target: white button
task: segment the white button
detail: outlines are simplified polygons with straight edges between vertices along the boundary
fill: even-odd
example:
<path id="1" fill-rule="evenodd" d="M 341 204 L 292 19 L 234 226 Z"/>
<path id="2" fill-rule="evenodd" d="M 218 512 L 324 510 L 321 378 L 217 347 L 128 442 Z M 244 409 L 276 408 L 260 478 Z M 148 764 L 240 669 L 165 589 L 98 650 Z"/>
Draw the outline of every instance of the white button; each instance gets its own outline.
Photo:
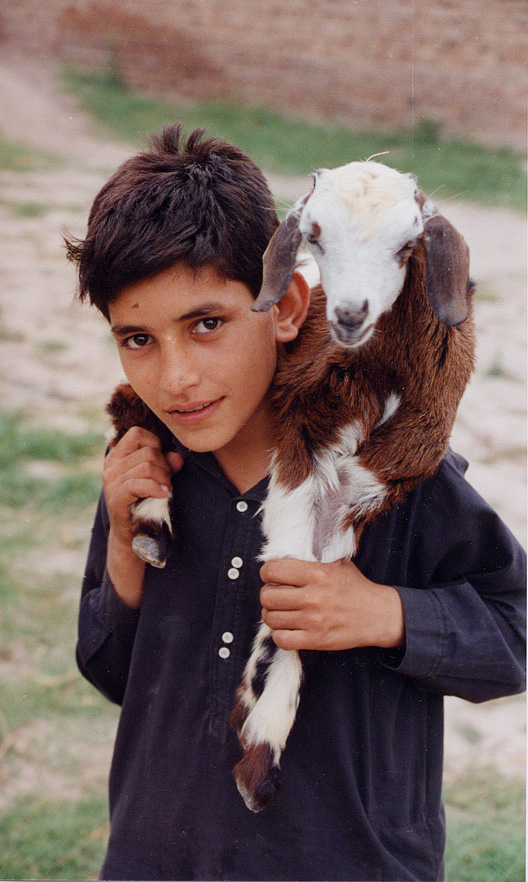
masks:
<path id="1" fill-rule="evenodd" d="M 234 580 L 238 579 L 240 574 L 238 569 L 237 569 L 233 567 L 229 569 L 227 573 L 228 577 L 232 580 Z"/>
<path id="2" fill-rule="evenodd" d="M 241 500 L 237 503 L 236 507 L 239 512 L 243 513 L 247 511 L 248 507 L 247 501 Z"/>
<path id="3" fill-rule="evenodd" d="M 231 632 L 227 631 L 222 634 L 222 639 L 224 643 L 228 644 L 232 643 L 234 639 L 234 635 Z"/>
<path id="4" fill-rule="evenodd" d="M 236 556 L 232 559 L 231 563 L 233 567 L 240 569 L 243 565 L 243 561 L 241 557 L 237 556 Z"/>
<path id="5" fill-rule="evenodd" d="M 230 650 L 225 646 L 223 646 L 219 649 L 218 654 L 222 659 L 228 659 L 230 655 Z"/>

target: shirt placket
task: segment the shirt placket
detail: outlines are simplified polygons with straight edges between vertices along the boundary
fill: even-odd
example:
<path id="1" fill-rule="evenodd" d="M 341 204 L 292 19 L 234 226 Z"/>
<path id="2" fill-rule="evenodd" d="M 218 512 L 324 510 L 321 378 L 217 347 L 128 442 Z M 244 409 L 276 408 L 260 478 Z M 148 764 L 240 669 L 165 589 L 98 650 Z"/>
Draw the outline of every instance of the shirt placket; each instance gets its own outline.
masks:
<path id="1" fill-rule="evenodd" d="M 260 539 L 256 517 L 259 503 L 254 500 L 234 497 L 230 503 L 224 548 L 218 578 L 210 657 L 211 683 L 209 718 L 209 731 L 217 740 L 225 741 L 229 727 L 229 717 L 234 705 L 236 691 L 248 653 L 248 627 L 254 633 L 260 608 L 258 598 L 260 583 L 256 558 L 259 549 Z M 254 623 L 249 611 L 254 606 Z"/>

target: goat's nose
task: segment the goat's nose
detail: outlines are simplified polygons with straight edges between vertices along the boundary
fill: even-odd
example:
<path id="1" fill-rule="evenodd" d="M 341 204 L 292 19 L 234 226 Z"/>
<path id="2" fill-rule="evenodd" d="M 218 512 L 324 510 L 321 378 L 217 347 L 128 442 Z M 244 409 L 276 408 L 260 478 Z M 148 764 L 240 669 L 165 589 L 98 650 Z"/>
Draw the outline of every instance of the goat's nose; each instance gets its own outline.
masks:
<path id="1" fill-rule="evenodd" d="M 358 308 L 352 305 L 339 306 L 335 308 L 335 314 L 337 322 L 343 327 L 350 331 L 358 329 L 363 323 L 368 313 L 368 302 L 366 299 L 362 306 Z"/>

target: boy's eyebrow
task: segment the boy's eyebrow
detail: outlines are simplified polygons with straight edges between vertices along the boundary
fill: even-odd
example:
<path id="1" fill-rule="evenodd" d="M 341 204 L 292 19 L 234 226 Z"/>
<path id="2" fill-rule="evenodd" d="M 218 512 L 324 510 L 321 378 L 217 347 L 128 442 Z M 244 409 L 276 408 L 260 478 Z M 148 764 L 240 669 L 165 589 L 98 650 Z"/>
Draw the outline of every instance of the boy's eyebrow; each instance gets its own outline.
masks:
<path id="1" fill-rule="evenodd" d="M 179 324 L 190 320 L 207 316 L 220 311 L 225 311 L 226 307 L 225 303 L 211 301 L 199 305 L 183 314 L 176 319 Z M 116 324 L 111 326 L 111 331 L 114 336 L 123 337 L 147 332 L 147 326 L 131 325 L 122 325 Z"/>
<path id="2" fill-rule="evenodd" d="M 226 307 L 226 303 L 210 301 L 202 304 L 180 316 L 178 319 L 179 322 L 184 322 L 193 319 L 209 315 L 213 313 L 217 313 L 220 311 L 225 311 Z"/>
<path id="3" fill-rule="evenodd" d="M 126 325 L 111 325 L 110 331 L 114 336 L 121 337 L 132 335 L 136 334 L 145 333 L 144 329 L 138 326 Z"/>

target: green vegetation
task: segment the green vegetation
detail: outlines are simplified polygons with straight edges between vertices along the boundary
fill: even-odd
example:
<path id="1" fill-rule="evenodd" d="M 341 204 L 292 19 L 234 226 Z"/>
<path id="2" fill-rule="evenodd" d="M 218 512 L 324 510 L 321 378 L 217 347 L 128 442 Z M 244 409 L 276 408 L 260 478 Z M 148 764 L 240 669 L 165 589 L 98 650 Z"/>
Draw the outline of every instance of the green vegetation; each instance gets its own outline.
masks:
<path id="1" fill-rule="evenodd" d="M 76 619 L 81 576 L 95 503 L 100 487 L 100 465 L 105 443 L 102 434 L 91 432 L 72 434 L 33 425 L 23 413 L 0 412 L 0 694 L 0 754 L 2 793 L 0 816 L 0 879 L 96 879 L 103 858 L 108 832 L 106 781 L 109 751 L 115 728 L 116 710 L 81 678 L 75 663 Z"/>
<path id="2" fill-rule="evenodd" d="M 2 200 L 0 204 L 4 205 L 9 208 L 19 217 L 33 219 L 37 219 L 46 215 L 52 208 L 51 206 L 36 202 L 6 202 Z"/>
<path id="3" fill-rule="evenodd" d="M 0 138 L 0 169 L 9 171 L 22 172 L 32 171 L 54 167 L 60 164 L 61 160 L 54 156 L 42 150 L 35 150 L 4 139 Z"/>
<path id="4" fill-rule="evenodd" d="M 93 455 L 102 448 L 103 440 L 101 434 L 87 433 L 79 436 L 66 434 L 53 430 L 24 427 L 22 414 L 0 412 L 0 493 L 3 503 L 15 507 L 43 507 L 57 511 L 65 506 L 81 507 L 95 503 L 100 490 L 100 475 L 78 468 L 79 461 Z M 42 477 L 31 468 L 31 463 L 46 461 L 57 466 L 48 477 Z"/>
<path id="5" fill-rule="evenodd" d="M 523 781 L 506 779 L 492 769 L 460 780 L 446 790 L 447 842 L 445 869 L 447 882 L 523 882 L 525 878 L 525 787 Z"/>
<path id="6" fill-rule="evenodd" d="M 107 801 L 105 795 L 101 795 L 76 803 L 64 800 L 57 802 L 19 800 L 10 814 L 0 818 L 0 840 L 3 844 L 0 859 L 0 875 L 2 879 L 51 879 L 56 880 L 95 879 L 103 860 L 107 833 Z"/>
<path id="7" fill-rule="evenodd" d="M 355 159 L 365 159 L 372 155 L 388 151 L 382 161 L 403 171 L 413 171 L 428 195 L 434 193 L 437 200 L 456 197 L 526 210 L 526 175 L 522 156 L 509 149 L 492 150 L 455 138 L 441 138 L 437 123 L 423 118 L 412 131 L 353 132 L 332 122 L 316 124 L 286 118 L 261 106 L 230 105 L 221 101 L 205 102 L 192 106 L 176 106 L 144 94 L 135 94 L 125 89 L 113 66 L 105 73 L 67 68 L 63 75 L 65 85 L 112 135 L 143 146 L 147 133 L 161 129 L 164 124 L 179 121 L 189 128 L 200 126 L 241 146 L 268 172 L 306 175 L 319 167 L 333 167 Z"/>

